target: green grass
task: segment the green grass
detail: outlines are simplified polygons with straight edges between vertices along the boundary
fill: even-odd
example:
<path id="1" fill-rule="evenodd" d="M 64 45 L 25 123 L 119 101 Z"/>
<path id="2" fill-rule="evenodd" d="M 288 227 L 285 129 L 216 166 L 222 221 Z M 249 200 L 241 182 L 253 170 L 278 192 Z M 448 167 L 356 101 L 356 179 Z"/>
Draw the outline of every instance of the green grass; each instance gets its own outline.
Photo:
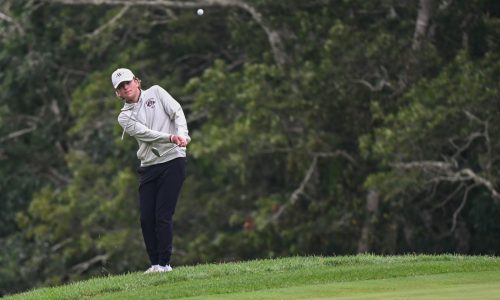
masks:
<path id="1" fill-rule="evenodd" d="M 189 267 L 180 267 L 169 273 L 155 274 L 132 273 L 124 275 L 96 278 L 59 287 L 38 289 L 25 293 L 11 296 L 5 299 L 80 299 L 84 298 L 113 299 L 299 299 L 500 299 L 500 258 L 449 255 L 429 256 L 386 256 L 360 255 L 344 257 L 298 257 L 269 260 L 260 260 L 238 263 L 201 265 Z"/>

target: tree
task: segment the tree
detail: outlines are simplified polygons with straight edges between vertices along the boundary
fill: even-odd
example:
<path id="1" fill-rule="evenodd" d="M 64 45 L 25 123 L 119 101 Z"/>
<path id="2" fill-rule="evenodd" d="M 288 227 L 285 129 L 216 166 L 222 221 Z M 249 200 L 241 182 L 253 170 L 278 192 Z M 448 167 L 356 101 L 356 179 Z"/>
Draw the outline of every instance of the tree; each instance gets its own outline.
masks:
<path id="1" fill-rule="evenodd" d="M 373 149 L 385 162 L 387 171 L 371 176 L 367 184 L 383 187 L 385 198 L 398 204 L 397 212 L 401 213 L 403 226 L 410 226 L 406 230 L 406 242 L 418 251 L 458 251 L 466 253 L 470 251 L 484 251 L 482 247 L 475 248 L 471 242 L 472 231 L 482 226 L 475 222 L 485 223 L 474 218 L 475 211 L 490 207 L 493 218 L 498 208 L 498 175 L 495 167 L 498 160 L 495 155 L 495 137 L 498 133 L 498 129 L 492 120 L 497 118 L 495 107 L 499 96 L 493 74 L 498 71 L 497 56 L 489 53 L 484 59 L 474 62 L 468 61 L 467 54 L 463 52 L 453 64 L 448 67 L 434 80 L 424 81 L 413 88 L 407 95 L 409 105 L 395 114 L 386 117 L 386 125 L 377 130 Z M 424 229 L 417 234 L 414 223 L 424 223 Z M 414 240 L 420 241 L 418 246 Z"/>

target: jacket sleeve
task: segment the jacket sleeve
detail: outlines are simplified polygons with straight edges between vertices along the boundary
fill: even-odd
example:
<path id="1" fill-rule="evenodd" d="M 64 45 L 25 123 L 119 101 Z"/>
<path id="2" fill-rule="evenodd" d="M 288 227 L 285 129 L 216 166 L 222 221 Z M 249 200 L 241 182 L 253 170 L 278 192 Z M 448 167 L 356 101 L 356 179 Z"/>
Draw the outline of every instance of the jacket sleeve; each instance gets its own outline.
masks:
<path id="1" fill-rule="evenodd" d="M 188 129 L 187 122 L 184 113 L 180 104 L 165 90 L 161 87 L 156 85 L 154 87 L 156 91 L 158 99 L 162 102 L 165 112 L 170 119 L 174 121 L 176 129 L 176 134 L 182 136 L 187 139 L 188 144 L 191 140 Z"/>
<path id="2" fill-rule="evenodd" d="M 149 128 L 139 122 L 138 123 L 130 110 L 130 113 L 123 112 L 118 115 L 118 121 L 121 126 L 124 130 L 128 134 L 133 137 L 144 142 L 149 142 L 170 143 L 170 134 L 165 133 L 149 129 Z"/>

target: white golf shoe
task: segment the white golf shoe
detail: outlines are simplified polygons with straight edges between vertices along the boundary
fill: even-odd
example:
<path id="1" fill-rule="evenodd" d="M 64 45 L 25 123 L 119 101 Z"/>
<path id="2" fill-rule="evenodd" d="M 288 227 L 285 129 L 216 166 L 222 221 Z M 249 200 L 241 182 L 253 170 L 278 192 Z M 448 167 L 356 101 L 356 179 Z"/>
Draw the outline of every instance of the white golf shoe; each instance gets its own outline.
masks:
<path id="1" fill-rule="evenodd" d="M 144 272 L 144 274 L 153 273 L 169 272 L 173 270 L 172 269 L 170 265 L 163 266 L 157 265 L 152 265 L 151 267 Z"/>
<path id="2" fill-rule="evenodd" d="M 163 267 L 161 266 L 159 267 L 163 269 L 163 272 L 169 272 L 173 270 L 171 266 L 169 265 L 167 265 Z"/>

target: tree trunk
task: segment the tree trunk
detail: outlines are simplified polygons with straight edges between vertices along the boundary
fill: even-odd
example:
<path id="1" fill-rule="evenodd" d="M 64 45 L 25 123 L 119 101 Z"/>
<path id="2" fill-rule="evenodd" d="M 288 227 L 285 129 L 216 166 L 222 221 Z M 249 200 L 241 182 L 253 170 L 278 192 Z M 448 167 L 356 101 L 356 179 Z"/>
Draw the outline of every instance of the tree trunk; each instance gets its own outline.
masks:
<path id="1" fill-rule="evenodd" d="M 378 217 L 379 203 L 379 192 L 375 190 L 369 190 L 367 195 L 366 202 L 366 216 L 364 224 L 361 232 L 361 236 L 358 242 L 357 253 L 364 253 L 368 252 L 372 249 L 373 243 L 374 228 Z"/>
<path id="2" fill-rule="evenodd" d="M 470 239 L 471 235 L 469 230 L 464 220 L 459 220 L 459 221 L 456 228 L 454 232 L 454 237 L 457 243 L 455 252 L 456 251 L 457 253 L 466 254 L 469 252 L 470 248 Z"/>
<path id="3" fill-rule="evenodd" d="M 409 221 L 405 219 L 404 221 L 403 219 L 403 229 L 404 237 L 410 251 L 413 251 L 415 247 L 414 236 L 415 238 L 415 228 L 413 224 Z"/>
<path id="4" fill-rule="evenodd" d="M 383 249 L 382 253 L 391 255 L 396 253 L 397 247 L 398 232 L 399 226 L 399 225 L 395 215 L 389 224 L 387 228 L 385 234 Z"/>
<path id="5" fill-rule="evenodd" d="M 416 22 L 413 40 L 413 45 L 412 47 L 414 51 L 420 49 L 423 40 L 426 38 L 431 18 L 433 14 L 434 8 L 435 0 L 420 0 L 418 14 Z"/>

